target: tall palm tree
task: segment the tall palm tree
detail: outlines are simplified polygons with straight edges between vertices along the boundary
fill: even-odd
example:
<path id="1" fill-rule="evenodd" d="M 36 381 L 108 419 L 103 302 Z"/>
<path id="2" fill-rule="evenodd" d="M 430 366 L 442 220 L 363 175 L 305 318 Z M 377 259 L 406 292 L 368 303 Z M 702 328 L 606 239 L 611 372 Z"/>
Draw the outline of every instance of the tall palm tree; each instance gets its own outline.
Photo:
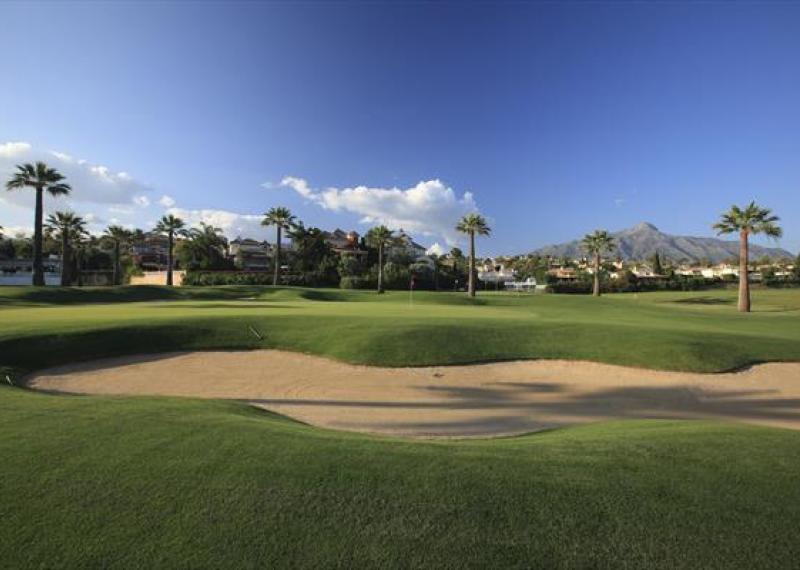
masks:
<path id="1" fill-rule="evenodd" d="M 189 245 L 195 258 L 201 258 L 203 268 L 216 268 L 220 261 L 224 256 L 228 243 L 224 235 L 221 227 L 217 227 L 204 222 L 200 222 L 199 227 L 195 227 L 188 231 Z"/>
<path id="2" fill-rule="evenodd" d="M 7 190 L 21 189 L 27 187 L 34 188 L 36 192 L 34 227 L 34 245 L 33 278 L 32 282 L 34 286 L 45 286 L 42 253 L 43 207 L 43 194 L 45 190 L 52 196 L 67 195 L 71 190 L 70 185 L 64 182 L 65 177 L 55 169 L 49 167 L 43 162 L 36 162 L 35 164 L 27 163 L 16 166 L 17 170 L 12 177 L 6 184 Z"/>
<path id="3" fill-rule="evenodd" d="M 612 252 L 616 247 L 614 239 L 606 230 L 595 230 L 593 233 L 585 235 L 582 241 L 582 246 L 585 251 L 593 257 L 593 296 L 601 296 L 600 283 L 600 275 L 601 257 L 604 252 Z"/>
<path id="4" fill-rule="evenodd" d="M 365 235 L 366 243 L 372 247 L 377 248 L 378 252 L 378 273 L 377 292 L 380 294 L 384 293 L 383 284 L 383 273 L 384 265 L 383 260 L 385 247 L 392 244 L 394 240 L 393 232 L 383 225 L 371 228 Z"/>
<path id="5" fill-rule="evenodd" d="M 114 254 L 113 275 L 112 280 L 114 285 L 121 285 L 121 249 L 128 244 L 131 238 L 131 232 L 123 227 L 117 225 L 113 225 L 106 228 L 104 235 L 107 241 L 111 242 Z"/>
<path id="6" fill-rule="evenodd" d="M 442 257 L 440 254 L 432 253 L 427 256 L 431 259 L 433 267 L 434 290 L 439 292 L 439 274 L 441 269 L 442 263 Z"/>
<path id="7" fill-rule="evenodd" d="M 173 286 L 174 249 L 174 240 L 175 236 L 180 235 L 184 236 L 188 233 L 184 230 L 185 224 L 183 220 L 170 214 L 162 217 L 156 225 L 154 231 L 168 236 L 168 254 L 167 275 L 166 286 Z"/>
<path id="8" fill-rule="evenodd" d="M 72 243 L 86 233 L 85 221 L 74 213 L 70 211 L 64 211 L 49 215 L 46 224 L 46 228 L 50 235 L 60 240 L 62 257 L 61 286 L 67 286 L 72 284 Z"/>
<path id="9" fill-rule="evenodd" d="M 739 282 L 738 311 L 743 312 L 749 312 L 751 307 L 748 270 L 749 264 L 749 235 L 764 234 L 771 238 L 776 239 L 782 237 L 782 230 L 777 224 L 779 218 L 771 213 L 770 209 L 759 206 L 752 200 L 746 207 L 742 208 L 734 205 L 726 212 L 721 215 L 720 221 L 713 226 L 719 235 L 734 233 L 738 233 L 740 238 L 739 267 Z"/>
<path id="10" fill-rule="evenodd" d="M 290 209 L 283 207 L 274 207 L 265 213 L 262 222 L 262 226 L 276 226 L 277 230 L 276 243 L 276 252 L 274 258 L 274 265 L 273 286 L 277 286 L 279 278 L 281 250 L 282 230 L 289 229 L 295 224 L 296 220 L 295 216 L 291 214 Z"/>
<path id="11" fill-rule="evenodd" d="M 490 235 L 491 231 L 484 217 L 476 213 L 473 213 L 463 216 L 456 226 L 456 230 L 469 236 L 470 244 L 469 266 L 468 287 L 468 294 L 471 298 L 475 296 L 475 278 L 476 274 L 475 263 L 475 235 L 481 235 L 486 236 Z"/>
<path id="12" fill-rule="evenodd" d="M 87 253 L 89 253 L 93 243 L 96 239 L 87 232 L 74 236 L 72 245 L 75 256 L 75 267 L 77 274 L 75 279 L 77 286 L 81 287 L 83 284 L 83 274 L 82 269 Z"/>

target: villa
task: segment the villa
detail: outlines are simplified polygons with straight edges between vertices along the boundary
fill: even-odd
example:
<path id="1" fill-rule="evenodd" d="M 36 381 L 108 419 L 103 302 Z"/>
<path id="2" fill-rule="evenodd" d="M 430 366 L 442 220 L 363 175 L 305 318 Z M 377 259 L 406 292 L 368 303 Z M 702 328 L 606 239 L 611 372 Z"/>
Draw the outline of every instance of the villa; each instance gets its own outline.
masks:
<path id="1" fill-rule="evenodd" d="M 237 237 L 229 243 L 229 255 L 234 261 L 237 268 L 247 271 L 263 271 L 267 270 L 271 267 L 272 259 L 271 247 L 266 240 L 260 242 L 254 239 Z"/>
<path id="2" fill-rule="evenodd" d="M 483 282 L 496 284 L 501 283 L 513 282 L 517 273 L 513 268 L 508 267 L 504 264 L 488 258 L 483 265 L 477 268 L 478 275 L 478 279 Z"/>
<path id="3" fill-rule="evenodd" d="M 333 250 L 341 256 L 349 255 L 356 256 L 365 256 L 369 253 L 360 247 L 361 239 L 359 233 L 355 231 L 346 232 L 338 228 L 331 232 L 323 232 L 326 241 Z"/>

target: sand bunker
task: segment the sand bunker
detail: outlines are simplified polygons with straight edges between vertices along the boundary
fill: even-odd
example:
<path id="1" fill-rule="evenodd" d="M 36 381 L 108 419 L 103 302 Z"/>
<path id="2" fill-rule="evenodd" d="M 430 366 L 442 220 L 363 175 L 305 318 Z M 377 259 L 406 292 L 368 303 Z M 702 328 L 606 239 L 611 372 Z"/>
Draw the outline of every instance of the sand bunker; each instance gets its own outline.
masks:
<path id="1" fill-rule="evenodd" d="M 476 365 L 409 368 L 383 368 L 350 365 L 315 356 L 272 350 L 239 352 L 206 352 L 178 353 L 110 359 L 46 370 L 28 379 L 28 386 L 42 390 L 89 394 L 162 395 L 243 400 L 314 425 L 356 431 L 419 437 L 467 437 L 508 435 L 585 422 L 629 418 L 712 418 L 800 429 L 800 363 L 766 363 L 741 372 L 720 374 L 662 372 L 585 362 L 536 360 Z"/>

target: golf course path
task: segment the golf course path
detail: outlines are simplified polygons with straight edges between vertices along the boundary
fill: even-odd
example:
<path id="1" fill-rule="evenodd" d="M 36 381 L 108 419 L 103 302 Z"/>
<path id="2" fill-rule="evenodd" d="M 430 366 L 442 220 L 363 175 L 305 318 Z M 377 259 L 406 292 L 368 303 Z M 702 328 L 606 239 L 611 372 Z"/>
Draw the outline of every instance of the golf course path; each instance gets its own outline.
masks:
<path id="1" fill-rule="evenodd" d="M 800 363 L 765 363 L 736 373 L 712 374 L 655 371 L 579 361 L 535 360 L 472 365 L 407 368 L 384 368 L 353 365 L 304 354 L 272 350 L 172 353 L 110 359 L 49 369 L 31 376 L 26 384 L 33 389 L 82 394 L 161 395 L 242 400 L 317 426 L 364 432 L 419 437 L 482 437 L 516 434 L 572 424 L 611 419 L 638 418 L 710 418 L 800 429 Z"/>

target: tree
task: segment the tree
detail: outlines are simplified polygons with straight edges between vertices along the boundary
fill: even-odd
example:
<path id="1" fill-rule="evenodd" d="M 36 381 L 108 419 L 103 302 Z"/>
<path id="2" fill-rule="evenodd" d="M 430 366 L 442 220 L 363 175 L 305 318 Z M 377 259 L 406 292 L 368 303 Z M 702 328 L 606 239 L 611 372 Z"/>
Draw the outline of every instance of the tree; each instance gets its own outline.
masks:
<path id="1" fill-rule="evenodd" d="M 481 235 L 486 236 L 490 235 L 491 231 L 487 224 L 486 220 L 480 215 L 476 213 L 472 213 L 463 216 L 456 226 L 456 230 L 469 236 L 470 253 L 469 258 L 468 293 L 470 297 L 475 297 L 475 279 L 476 275 L 475 260 L 475 235 Z"/>
<path id="2" fill-rule="evenodd" d="M 385 247 L 393 243 L 394 239 L 393 233 L 386 226 L 382 225 L 371 228 L 367 233 L 365 238 L 368 245 L 378 250 L 378 268 L 377 291 L 380 294 L 384 293 L 383 285 L 384 265 L 383 260 Z"/>
<path id="3" fill-rule="evenodd" d="M 274 259 L 274 265 L 273 286 L 278 286 L 280 267 L 282 229 L 289 230 L 296 222 L 296 218 L 291 213 L 289 209 L 284 207 L 274 207 L 265 213 L 261 224 L 264 226 L 275 226 L 277 231 L 276 234 L 276 247 Z"/>
<path id="4" fill-rule="evenodd" d="M 442 264 L 442 260 L 440 255 L 432 252 L 429 256 L 432 262 L 433 276 L 433 285 L 435 291 L 439 291 L 439 275 Z"/>
<path id="5" fill-rule="evenodd" d="M 180 254 L 183 264 L 194 269 L 220 269 L 226 267 L 230 262 L 226 260 L 225 253 L 228 243 L 222 232 L 221 228 L 200 221 L 199 227 L 192 228 L 187 234 L 187 239 L 181 242 Z"/>
<path id="6" fill-rule="evenodd" d="M 295 252 L 293 266 L 302 276 L 305 284 L 310 285 L 329 285 L 338 284 L 339 274 L 337 270 L 340 260 L 327 241 L 325 232 L 315 227 L 306 228 L 302 223 L 296 223 L 291 229 L 287 230 L 295 246 Z"/>
<path id="7" fill-rule="evenodd" d="M 585 236 L 582 241 L 582 246 L 585 251 L 593 257 L 593 296 L 601 296 L 600 283 L 601 259 L 603 252 L 611 252 L 615 247 L 614 239 L 606 230 L 595 230 L 594 232 Z"/>
<path id="8" fill-rule="evenodd" d="M 749 312 L 751 307 L 748 268 L 749 270 L 749 235 L 763 234 L 771 238 L 776 239 L 782 237 L 782 230 L 777 224 L 779 218 L 773 215 L 770 209 L 760 207 L 752 200 L 744 209 L 734 205 L 726 212 L 721 215 L 720 221 L 713 226 L 719 235 L 725 234 L 738 233 L 740 238 L 739 255 L 739 282 L 738 311 L 743 312 Z"/>
<path id="9" fill-rule="evenodd" d="M 131 239 L 132 232 L 118 225 L 112 225 L 106 228 L 103 238 L 112 244 L 113 252 L 113 262 L 112 285 L 118 285 L 122 284 L 121 271 L 121 251 L 123 247 L 127 246 Z"/>
<path id="10" fill-rule="evenodd" d="M 654 274 L 659 275 L 663 275 L 664 271 L 658 251 L 657 250 L 654 254 L 652 262 L 653 267 L 652 268 Z"/>
<path id="11" fill-rule="evenodd" d="M 67 286 L 72 284 L 73 280 L 72 269 L 73 265 L 72 248 L 72 244 L 86 233 L 85 222 L 82 218 L 69 211 L 55 213 L 50 215 L 47 220 L 46 227 L 47 231 L 55 238 L 60 240 L 61 246 L 62 269 L 61 274 L 61 286 Z"/>
<path id="12" fill-rule="evenodd" d="M 166 283 L 168 287 L 173 285 L 174 251 L 174 240 L 177 235 L 186 236 L 188 232 L 184 229 L 185 225 L 183 220 L 170 214 L 162 217 L 155 226 L 154 231 L 161 234 L 166 234 L 168 238 L 168 252 L 167 275 Z"/>
<path id="13" fill-rule="evenodd" d="M 43 227 L 43 194 L 45 190 L 52 196 L 67 195 L 71 190 L 70 185 L 64 182 L 65 177 L 55 169 L 49 167 L 43 162 L 36 162 L 35 164 L 27 163 L 15 166 L 17 170 L 12 177 L 6 184 L 7 191 L 28 187 L 35 188 L 36 195 L 34 221 L 33 286 L 45 286 L 42 255 Z"/>

